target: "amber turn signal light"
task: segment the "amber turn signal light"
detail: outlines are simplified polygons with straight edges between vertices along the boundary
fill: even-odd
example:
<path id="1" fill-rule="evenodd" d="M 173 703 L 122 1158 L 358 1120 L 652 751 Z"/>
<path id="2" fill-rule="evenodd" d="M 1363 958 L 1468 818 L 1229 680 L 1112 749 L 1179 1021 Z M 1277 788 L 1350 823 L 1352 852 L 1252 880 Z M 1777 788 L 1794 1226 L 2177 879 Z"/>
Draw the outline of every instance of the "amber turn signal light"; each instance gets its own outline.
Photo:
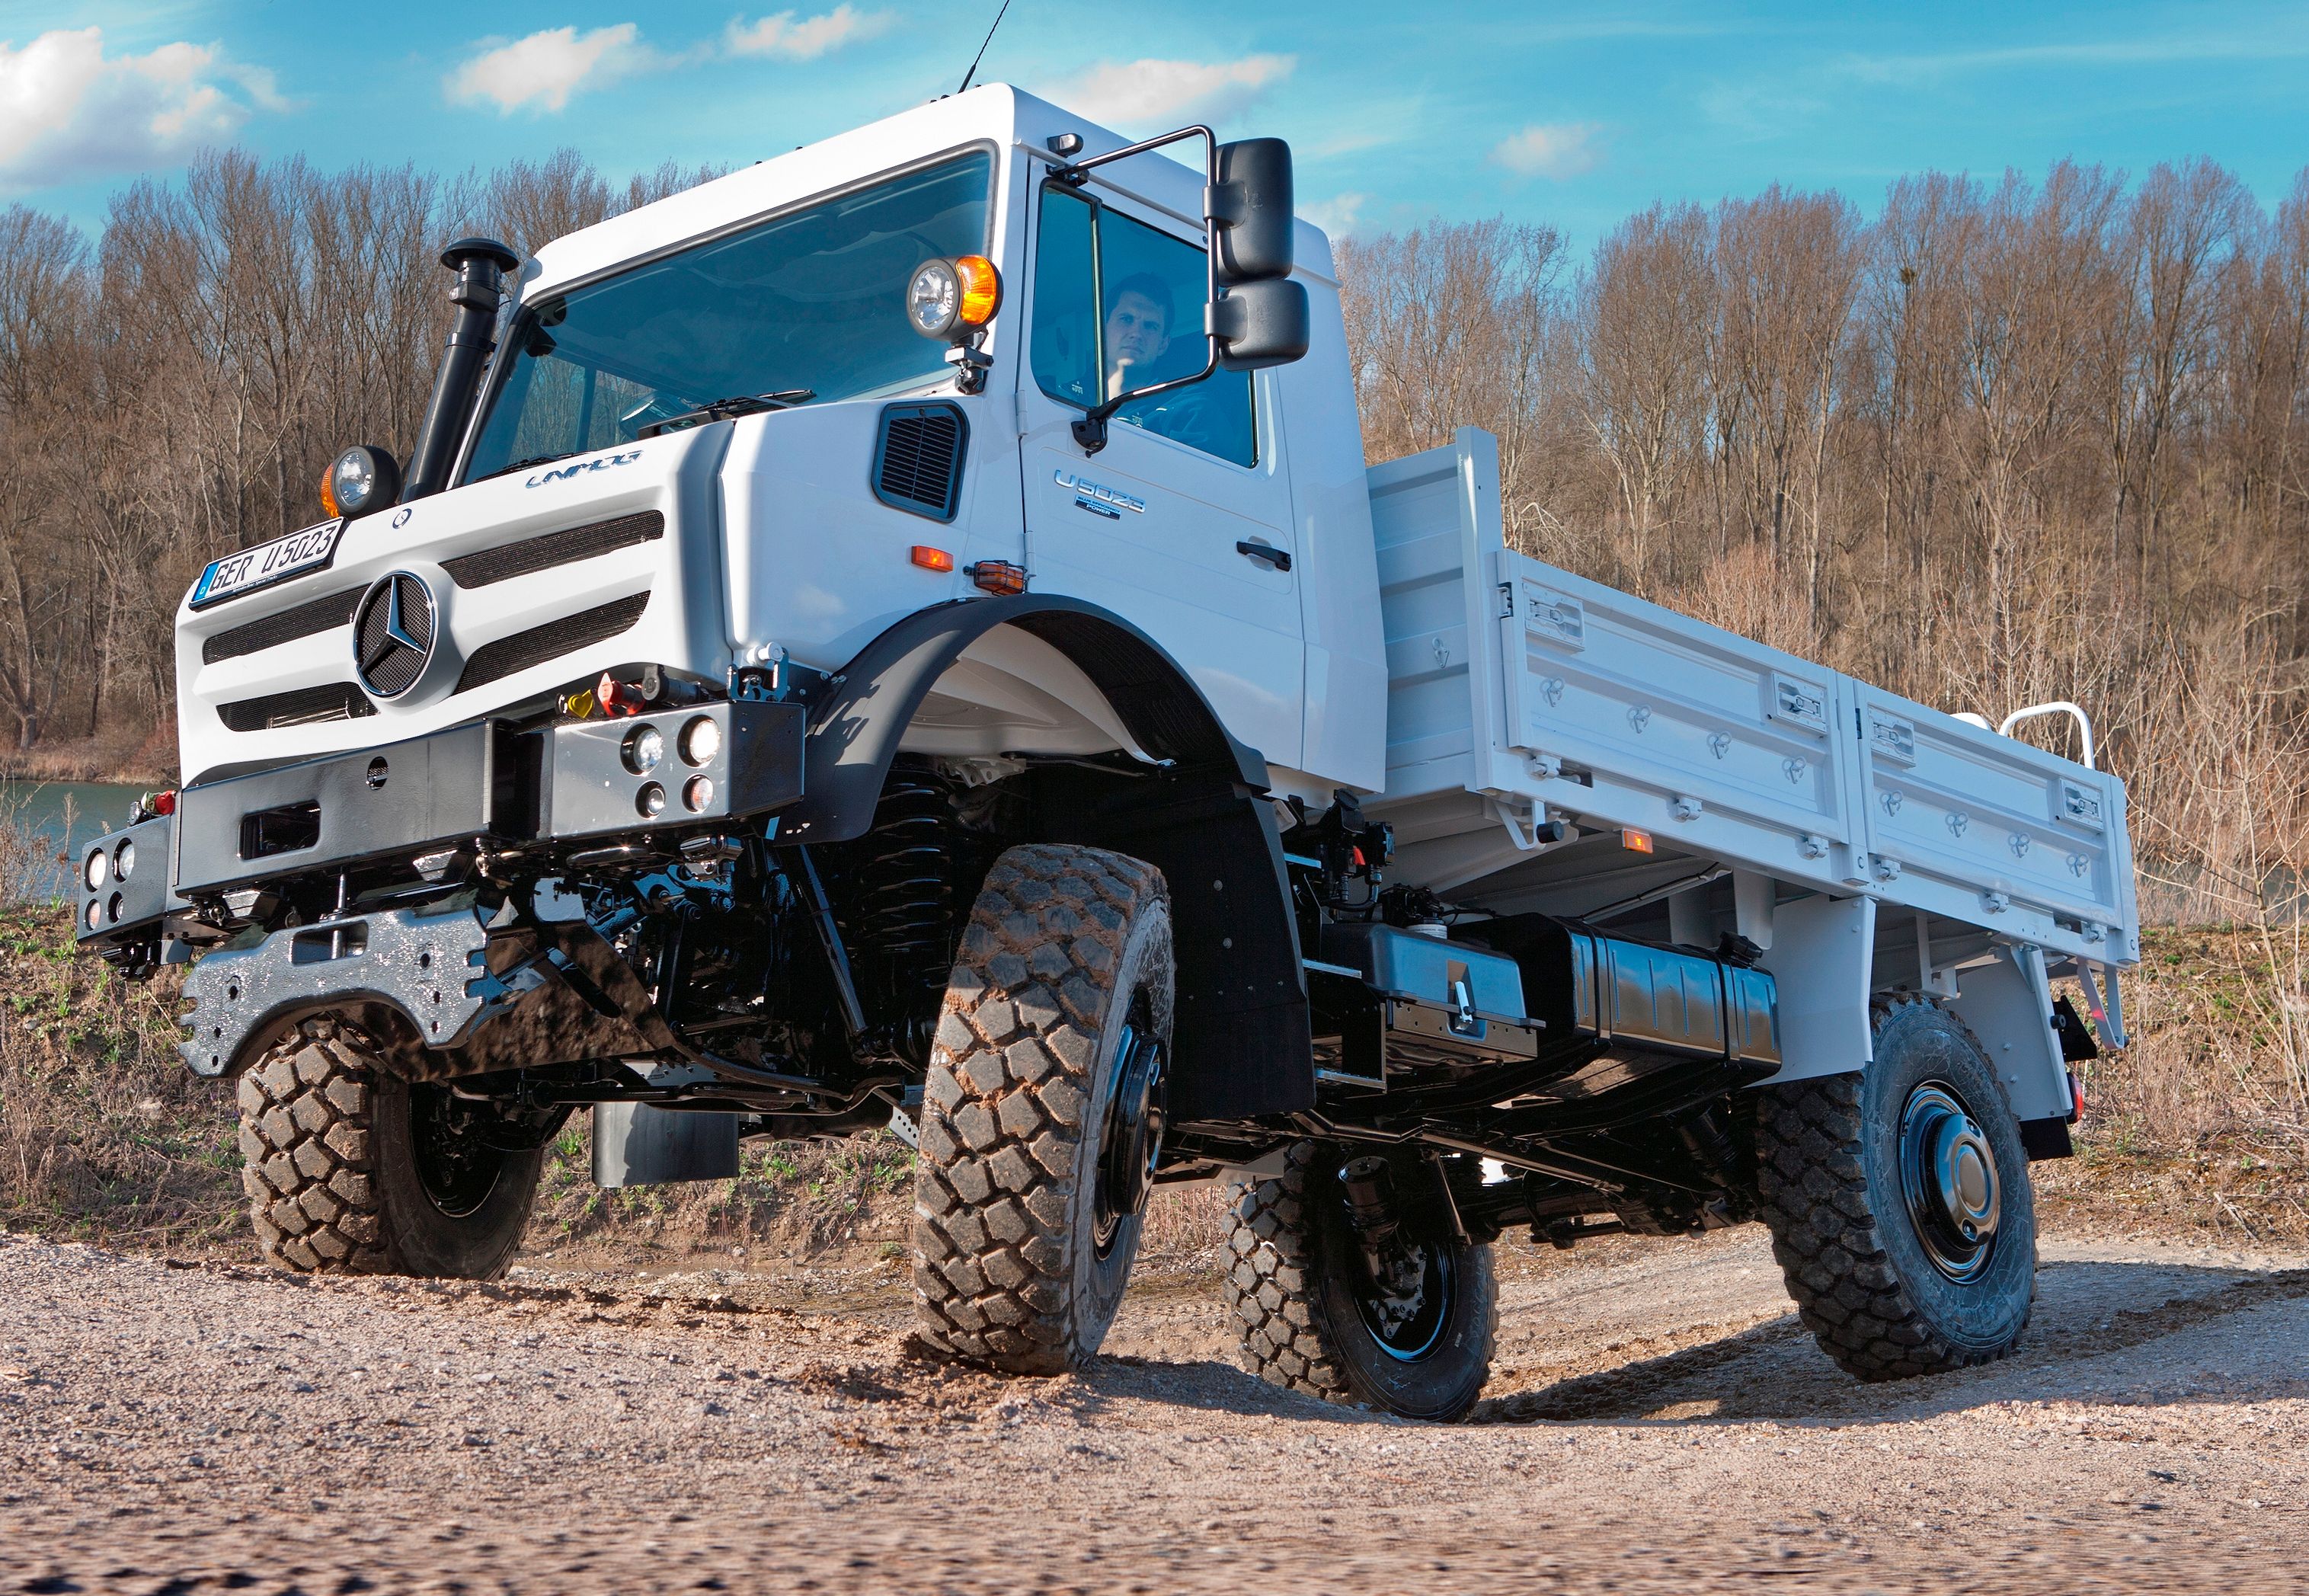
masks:
<path id="1" fill-rule="evenodd" d="M 1645 831 L 1630 828 L 1621 830 L 1622 849 L 1641 853 L 1649 854 L 1655 851 L 1653 836 Z"/>
<path id="2" fill-rule="evenodd" d="M 1027 573 L 1023 566 L 1006 562 L 988 560 L 977 562 L 967 568 L 966 573 L 976 587 L 994 596 L 1015 596 L 1026 591 Z"/>
<path id="3" fill-rule="evenodd" d="M 1002 294 L 999 274 L 992 261 L 980 255 L 968 254 L 957 257 L 952 262 L 960 285 L 959 319 L 966 325 L 979 327 L 986 325 L 998 312 Z"/>

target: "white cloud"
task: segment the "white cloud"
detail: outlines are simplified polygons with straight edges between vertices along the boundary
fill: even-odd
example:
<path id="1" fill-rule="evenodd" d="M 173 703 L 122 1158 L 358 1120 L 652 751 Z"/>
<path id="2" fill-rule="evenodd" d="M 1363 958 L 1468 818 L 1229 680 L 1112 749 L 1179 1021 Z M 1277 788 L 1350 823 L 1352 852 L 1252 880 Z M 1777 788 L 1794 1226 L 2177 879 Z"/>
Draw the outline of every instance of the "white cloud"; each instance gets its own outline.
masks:
<path id="1" fill-rule="evenodd" d="M 44 32 L 22 47 L 0 40 L 0 190 L 16 192 L 100 173 L 133 170 L 180 157 L 203 144 L 229 141 L 255 109 L 283 109 L 269 73 L 229 62 L 217 47 L 179 42 L 163 45 L 143 56 L 106 56 L 101 28 Z"/>
<path id="2" fill-rule="evenodd" d="M 828 13 L 798 20 L 795 11 L 781 12 L 751 22 L 734 18 L 728 25 L 724 39 L 730 53 L 739 56 L 777 56 L 795 60 L 813 60 L 841 46 L 883 32 L 894 20 L 890 13 L 860 13 L 845 1 Z"/>
<path id="3" fill-rule="evenodd" d="M 1587 172 L 1598 164 L 1601 156 L 1593 141 L 1601 129 L 1600 125 L 1589 123 L 1532 125 L 1498 143 L 1490 153 L 1492 161 L 1521 176 L 1564 179 Z"/>
<path id="4" fill-rule="evenodd" d="M 1296 57 L 1285 55 L 1255 55 L 1237 61 L 1215 63 L 1146 59 L 1125 64 L 1105 63 L 1051 92 L 1060 102 L 1081 106 L 1105 122 L 1122 126 L 1198 120 L 1219 121 L 1243 112 L 1293 72 Z"/>
<path id="5" fill-rule="evenodd" d="M 1364 193 L 1350 191 L 1339 194 L 1326 201 L 1300 203 L 1299 213 L 1302 218 L 1311 222 L 1334 240 L 1349 236 L 1356 226 L 1362 211 L 1371 196 Z"/>
<path id="6" fill-rule="evenodd" d="M 624 22 L 580 33 L 574 26 L 541 30 L 510 42 L 484 40 L 480 51 L 445 78 L 445 91 L 454 103 L 491 103 L 504 115 L 523 108 L 558 113 L 574 95 L 669 63 L 640 39 L 637 24 Z"/>

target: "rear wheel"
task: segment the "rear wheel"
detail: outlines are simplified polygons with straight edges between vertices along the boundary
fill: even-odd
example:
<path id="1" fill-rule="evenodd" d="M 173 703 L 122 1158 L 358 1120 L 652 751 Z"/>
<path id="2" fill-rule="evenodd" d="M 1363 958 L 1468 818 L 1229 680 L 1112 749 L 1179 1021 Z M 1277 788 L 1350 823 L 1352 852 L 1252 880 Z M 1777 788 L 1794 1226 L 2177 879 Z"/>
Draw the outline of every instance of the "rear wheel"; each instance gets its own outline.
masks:
<path id="1" fill-rule="evenodd" d="M 1163 877 L 1151 866 L 1117 853 L 1074 846 L 1033 845 L 1007 850 L 987 877 L 959 945 L 927 1073 L 918 1159 L 915 1289 L 922 1337 L 937 1348 L 1015 1373 L 1051 1373 L 1083 1364 L 1095 1352 L 1119 1306 L 1137 1245 L 1151 1173 L 1160 1150 L 1173 989 L 1170 911 Z"/>
<path id="2" fill-rule="evenodd" d="M 1442 1203 L 1421 1200 L 1434 1174 L 1422 1162 L 1391 1165 L 1373 1157 L 1345 1159 L 1337 1147 L 1309 1142 L 1290 1148 L 1283 1175 L 1236 1187 L 1224 1298 L 1234 1318 L 1243 1367 L 1267 1382 L 1344 1403 L 1371 1406 L 1410 1418 L 1452 1421 L 1472 1409 L 1488 1376 L 1497 1319 L 1492 1249 L 1460 1238 Z"/>
<path id="3" fill-rule="evenodd" d="M 243 1178 L 259 1249 L 270 1262 L 298 1272 L 389 1273 L 480 1279 L 497 1275 L 513 1253 L 532 1209 L 543 1157 L 542 1146 L 515 1148 L 502 1143 L 535 1138 L 509 1134 L 487 1106 L 457 1098 L 442 1083 L 411 1083 L 383 1068 L 375 1045 L 354 1030 L 326 1018 L 306 1021 L 241 1077 L 238 1088 Z"/>
<path id="4" fill-rule="evenodd" d="M 1881 1000 L 1873 1009 L 1873 1061 L 1865 1071 L 1763 1089 L 1758 1124 L 1760 1194 L 1777 1255 L 1804 1322 L 1835 1361 L 1862 1379 L 1894 1379 L 1976 1365 L 2005 1356 L 2017 1343 L 2032 1312 L 2036 1260 L 2033 1197 L 2018 1125 L 1977 1040 L 1958 1017 L 1927 999 L 1912 997 Z"/>

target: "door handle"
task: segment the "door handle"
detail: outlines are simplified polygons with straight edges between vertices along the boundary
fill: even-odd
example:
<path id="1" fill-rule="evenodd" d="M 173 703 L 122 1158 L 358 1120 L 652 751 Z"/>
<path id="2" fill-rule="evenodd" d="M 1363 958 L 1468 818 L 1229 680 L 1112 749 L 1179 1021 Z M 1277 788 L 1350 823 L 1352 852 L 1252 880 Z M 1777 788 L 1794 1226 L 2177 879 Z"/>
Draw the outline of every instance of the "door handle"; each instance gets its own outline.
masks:
<path id="1" fill-rule="evenodd" d="M 1235 546 L 1238 553 L 1267 565 L 1275 570 L 1288 573 L 1293 567 L 1292 557 L 1288 552 L 1265 544 L 1239 539 Z"/>

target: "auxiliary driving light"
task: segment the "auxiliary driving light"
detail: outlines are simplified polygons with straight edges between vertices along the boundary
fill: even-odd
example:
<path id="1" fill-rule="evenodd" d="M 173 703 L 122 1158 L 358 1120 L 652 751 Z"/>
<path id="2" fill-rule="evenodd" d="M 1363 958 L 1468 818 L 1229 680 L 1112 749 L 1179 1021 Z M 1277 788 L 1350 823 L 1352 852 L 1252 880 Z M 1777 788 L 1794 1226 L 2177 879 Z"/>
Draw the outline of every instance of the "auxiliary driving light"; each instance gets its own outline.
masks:
<path id="1" fill-rule="evenodd" d="M 686 807 L 694 813 L 703 813 L 712 805 L 714 791 L 713 781 L 708 776 L 699 775 L 689 779 L 683 788 L 683 801 Z"/>
<path id="2" fill-rule="evenodd" d="M 114 873 L 117 879 L 125 883 L 130 876 L 135 862 L 135 845 L 133 839 L 124 839 L 115 856 Z"/>
<path id="3" fill-rule="evenodd" d="M 623 758 L 627 769 L 635 774 L 647 774 L 656 768 L 663 757 L 665 744 L 662 733 L 653 725 L 644 725 L 630 733 L 623 743 Z"/>
<path id="4" fill-rule="evenodd" d="M 700 716 L 690 720 L 683 729 L 679 740 L 679 751 L 684 761 L 693 766 L 703 766 L 713 763 L 721 750 L 722 734 L 719 724 L 710 716 Z"/>
<path id="5" fill-rule="evenodd" d="M 932 259 L 916 268 L 906 291 L 907 317 L 915 331 L 927 338 L 951 341 L 987 324 L 999 310 L 1001 296 L 1000 276 L 992 263 L 984 256 L 965 255 L 951 259 Z"/>
<path id="6" fill-rule="evenodd" d="M 401 486 L 399 468 L 389 452 L 367 444 L 351 447 L 336 457 L 324 474 L 321 497 L 325 514 L 353 520 L 396 502 Z"/>
<path id="7" fill-rule="evenodd" d="M 106 853 L 100 848 L 92 851 L 87 858 L 84 867 L 84 883 L 91 892 L 98 891 L 107 883 L 109 872 L 109 861 Z"/>
<path id="8" fill-rule="evenodd" d="M 667 806 L 667 795 L 663 787 L 654 781 L 644 785 L 638 792 L 636 802 L 637 811 L 644 818 L 653 819 L 662 815 Z"/>

